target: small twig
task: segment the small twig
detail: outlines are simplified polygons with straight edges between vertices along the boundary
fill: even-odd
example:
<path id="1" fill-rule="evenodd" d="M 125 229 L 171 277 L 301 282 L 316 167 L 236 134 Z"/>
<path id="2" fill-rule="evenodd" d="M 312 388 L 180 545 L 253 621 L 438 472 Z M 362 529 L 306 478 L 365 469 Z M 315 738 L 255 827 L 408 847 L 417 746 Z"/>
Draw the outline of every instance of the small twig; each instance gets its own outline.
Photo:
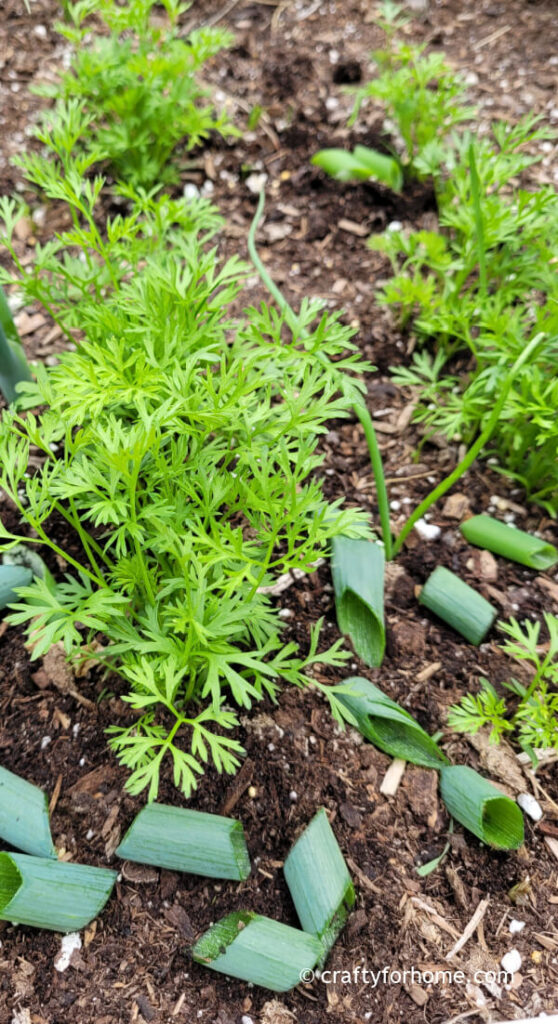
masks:
<path id="1" fill-rule="evenodd" d="M 447 955 L 445 960 L 449 961 L 454 958 L 467 942 L 474 932 L 483 918 L 489 904 L 489 898 L 481 900 L 469 922 L 458 940 Z"/>

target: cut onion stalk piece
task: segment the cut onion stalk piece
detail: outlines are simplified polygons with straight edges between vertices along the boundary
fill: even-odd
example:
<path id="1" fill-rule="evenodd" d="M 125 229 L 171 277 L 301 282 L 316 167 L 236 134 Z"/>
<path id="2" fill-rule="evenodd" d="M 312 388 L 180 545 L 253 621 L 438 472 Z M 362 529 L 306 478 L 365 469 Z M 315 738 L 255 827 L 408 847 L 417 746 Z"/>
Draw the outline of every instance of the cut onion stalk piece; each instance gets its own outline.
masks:
<path id="1" fill-rule="evenodd" d="M 27 586 L 32 582 L 33 574 L 31 570 L 19 565 L 0 564 L 0 610 L 16 601 L 18 596 L 16 592 L 19 587 Z"/>
<path id="2" fill-rule="evenodd" d="M 208 877 L 238 880 L 244 880 L 249 876 L 251 868 L 243 827 L 239 821 L 217 815 L 160 804 L 152 803 L 144 807 L 135 819 L 116 851 L 118 856 L 132 861 Z"/>
<path id="3" fill-rule="evenodd" d="M 487 515 L 477 515 L 463 522 L 460 527 L 463 536 L 470 543 L 533 569 L 542 570 L 551 568 L 558 560 L 558 551 L 554 546 L 527 532 L 514 528 Z"/>
<path id="4" fill-rule="evenodd" d="M 448 762 L 445 756 L 436 743 L 406 710 L 392 700 L 381 690 L 368 680 L 362 677 L 351 677 L 343 682 L 343 690 L 350 686 L 355 693 L 340 692 L 337 699 L 344 705 L 354 718 L 356 726 L 363 736 L 380 749 L 394 757 L 399 758 L 424 767 L 439 768 Z"/>
<path id="5" fill-rule="evenodd" d="M 221 973 L 258 985 L 276 992 L 286 992 L 297 985 L 306 972 L 312 972 L 322 953 L 322 944 L 315 936 L 249 911 L 239 911 L 229 915 L 212 926 L 198 941 L 193 948 L 192 954 L 195 961 Z"/>
<path id="6" fill-rule="evenodd" d="M 443 566 L 438 566 L 428 578 L 419 595 L 419 602 L 452 627 L 474 645 L 479 645 L 484 639 L 495 619 L 497 612 L 485 598 L 457 576 Z"/>
<path id="7" fill-rule="evenodd" d="M 60 932 L 75 932 L 86 926 L 102 911 L 110 895 L 117 876 L 116 872 L 106 869 L 30 856 L 23 854 L 1 852 L 0 857 L 0 919 L 7 921 Z"/>
<path id="8" fill-rule="evenodd" d="M 41 789 L 0 766 L 0 837 L 12 846 L 29 854 L 39 857 L 56 859 L 56 851 L 53 844 L 50 828 L 47 796 Z"/>
<path id="9" fill-rule="evenodd" d="M 516 803 L 490 782 L 470 767 L 462 765 L 441 767 L 440 793 L 451 816 L 463 825 L 486 844 L 497 849 L 518 849 L 524 841 L 524 820 L 520 809 Z"/>
<path id="10" fill-rule="evenodd" d="M 384 604 L 383 606 L 385 556 L 383 547 L 379 543 L 339 536 L 332 541 L 332 575 L 334 587 L 337 618 L 340 631 L 350 637 L 356 653 L 369 666 L 377 667 L 382 663 L 385 647 Z"/>
<path id="11" fill-rule="evenodd" d="M 323 807 L 317 813 L 292 848 L 284 864 L 284 873 L 302 928 L 320 939 L 323 949 L 320 964 L 325 959 L 345 924 L 348 914 L 355 901 L 355 890 L 344 859 L 327 817 L 326 811 Z"/>

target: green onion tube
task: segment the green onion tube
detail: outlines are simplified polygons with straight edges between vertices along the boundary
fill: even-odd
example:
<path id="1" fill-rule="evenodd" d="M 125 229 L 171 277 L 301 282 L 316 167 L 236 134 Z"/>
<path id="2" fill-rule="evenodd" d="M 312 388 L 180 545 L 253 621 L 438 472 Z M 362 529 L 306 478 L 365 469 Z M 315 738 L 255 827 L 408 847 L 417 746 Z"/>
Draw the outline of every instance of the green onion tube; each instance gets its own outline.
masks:
<path id="1" fill-rule="evenodd" d="M 485 598 L 444 566 L 438 566 L 429 577 L 423 587 L 419 596 L 419 602 L 451 626 L 474 645 L 480 645 L 494 622 L 497 612 Z"/>
<path id="2" fill-rule="evenodd" d="M 541 570 L 550 569 L 558 560 L 558 550 L 552 545 L 524 531 L 518 530 L 487 515 L 477 515 L 463 522 L 460 527 L 462 534 L 468 542 L 531 568 Z"/>
<path id="3" fill-rule="evenodd" d="M 352 714 L 362 735 L 381 750 L 390 755 L 424 767 L 439 768 L 448 761 L 436 743 L 406 710 L 392 700 L 381 690 L 368 680 L 362 677 L 352 677 L 344 681 L 344 687 L 351 685 L 355 694 L 339 693 L 338 699 Z"/>
<path id="4" fill-rule="evenodd" d="M 221 973 L 253 983 L 276 992 L 286 992 L 298 984 L 304 972 L 312 971 L 322 954 L 322 944 L 315 936 L 248 911 L 239 911 L 231 914 L 214 925 L 201 937 L 192 949 L 192 956 L 195 961 Z"/>
<path id="5" fill-rule="evenodd" d="M 485 843 L 497 849 L 518 849 L 524 841 L 524 823 L 521 811 L 516 803 L 478 773 L 468 766 L 442 766 L 440 774 L 440 790 L 442 798 L 450 814 L 454 818 Z"/>
<path id="6" fill-rule="evenodd" d="M 244 880 L 249 876 L 251 867 L 242 824 L 238 821 L 217 815 L 154 803 L 150 803 L 140 811 L 116 851 L 119 857 L 137 862 L 208 877 L 238 880 Z"/>
<path id="7" fill-rule="evenodd" d="M 377 667 L 382 663 L 385 647 L 384 607 L 383 602 L 385 557 L 383 548 L 378 543 L 338 536 L 332 541 L 332 573 L 339 630 L 350 637 L 356 653 L 367 665 Z"/>
<path id="8" fill-rule="evenodd" d="M 284 873 L 303 931 L 316 935 L 321 941 L 323 949 L 321 960 L 325 958 L 346 923 L 348 912 L 355 902 L 355 890 L 344 859 L 327 817 L 326 810 L 321 808 L 293 846 L 284 864 Z"/>
<path id="9" fill-rule="evenodd" d="M 117 875 L 111 870 L 14 853 L 1 852 L 0 857 L 0 919 L 7 921 L 60 932 L 78 931 L 92 921 L 103 909 L 112 891 Z"/>
<path id="10" fill-rule="evenodd" d="M 17 599 L 16 589 L 20 587 L 27 586 L 31 583 L 33 576 L 31 570 L 22 566 L 18 566 L 6 564 L 0 565 L 0 611 Z"/>
<path id="11" fill-rule="evenodd" d="M 47 798 L 45 793 L 36 786 L 4 768 L 0 766 L 0 837 L 12 846 L 39 857 L 56 858 L 56 851 L 53 844 L 50 829 Z"/>

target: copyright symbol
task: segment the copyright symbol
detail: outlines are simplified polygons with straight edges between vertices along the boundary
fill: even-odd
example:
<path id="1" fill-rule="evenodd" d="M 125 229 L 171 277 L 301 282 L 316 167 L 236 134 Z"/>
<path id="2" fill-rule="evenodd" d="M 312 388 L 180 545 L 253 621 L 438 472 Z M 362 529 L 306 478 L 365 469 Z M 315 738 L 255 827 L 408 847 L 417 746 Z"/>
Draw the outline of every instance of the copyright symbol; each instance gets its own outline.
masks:
<path id="1" fill-rule="evenodd" d="M 307 983 L 312 983 L 315 978 L 315 974 L 314 970 L 310 969 L 302 969 L 299 975 L 300 981 Z"/>

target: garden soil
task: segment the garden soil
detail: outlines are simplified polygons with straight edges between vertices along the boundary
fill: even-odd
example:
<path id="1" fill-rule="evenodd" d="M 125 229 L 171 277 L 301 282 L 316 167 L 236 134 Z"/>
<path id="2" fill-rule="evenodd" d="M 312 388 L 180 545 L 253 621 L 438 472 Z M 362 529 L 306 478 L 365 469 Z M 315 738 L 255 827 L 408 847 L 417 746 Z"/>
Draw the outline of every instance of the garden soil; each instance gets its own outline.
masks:
<path id="1" fill-rule="evenodd" d="M 120 873 L 114 894 L 102 915 L 86 930 L 66 972 L 55 970 L 61 936 L 0 922 L 0 1024 L 171 1024 L 328 1024 L 443 1024 L 465 1020 L 477 1024 L 558 1012 L 558 790 L 556 760 L 540 767 L 535 778 L 506 745 L 496 748 L 445 732 L 444 747 L 450 759 L 480 769 L 510 793 L 533 792 L 545 813 L 539 824 L 526 817 L 526 844 L 516 853 L 491 852 L 458 826 L 451 834 L 434 773 L 408 765 L 393 796 L 381 793 L 391 760 L 353 733 L 339 731 L 318 694 L 285 688 L 276 707 L 264 702 L 243 717 L 240 737 L 248 754 L 236 779 L 209 772 L 188 806 L 237 816 L 244 824 L 254 870 L 245 883 L 217 882 L 121 862 L 113 855 L 119 840 L 143 802 L 124 793 L 125 775 L 106 748 L 103 731 L 109 724 L 130 721 L 117 678 L 102 676 L 94 661 L 74 677 L 57 650 L 33 663 L 18 631 L 0 624 L 0 763 L 46 789 L 56 846 L 66 859 L 116 867 Z M 322 297 L 358 328 L 358 344 L 379 370 L 369 378 L 368 397 L 386 462 L 394 525 L 457 463 L 459 448 L 435 437 L 426 443 L 412 421 L 413 395 L 390 382 L 389 367 L 409 361 L 415 339 L 398 331 L 387 312 L 375 305 L 375 288 L 390 272 L 382 256 L 366 249 L 365 238 L 396 221 L 412 227 L 436 225 L 434 194 L 424 185 L 399 198 L 371 185 L 339 185 L 310 166 L 309 158 L 320 146 L 384 143 L 380 111 L 366 108 L 355 131 L 345 125 L 352 100 L 342 89 L 370 75 L 369 52 L 381 44 L 371 0 L 262 0 L 194 3 L 184 22 L 229 25 L 236 35 L 233 49 L 215 59 L 207 76 L 243 131 L 238 141 L 213 143 L 183 159 L 182 181 L 211 195 L 228 221 L 219 244 L 223 256 L 246 253 L 246 236 L 255 205 L 254 176 L 266 175 L 267 208 L 258 246 L 274 278 L 295 305 L 306 295 Z M 433 509 L 430 522 L 440 528 L 439 538 L 422 544 L 415 536 L 389 571 L 386 596 L 387 656 L 380 670 L 369 670 L 355 658 L 348 673 L 365 675 L 410 710 L 428 731 L 444 730 L 447 708 L 485 676 L 497 684 L 509 678 L 513 665 L 499 650 L 496 630 L 478 650 L 461 640 L 417 605 L 416 592 L 439 563 L 459 573 L 495 604 L 502 618 L 558 614 L 558 576 L 535 573 L 470 549 L 457 530 L 461 517 L 489 510 L 558 541 L 555 525 L 485 461 L 469 472 L 452 495 Z M 282 873 L 283 860 L 299 832 L 324 805 L 358 888 L 356 908 L 327 962 L 331 974 L 279 996 L 211 972 L 191 961 L 190 947 L 209 925 L 232 910 L 247 908 L 296 926 L 296 916 Z M 558 15 L 554 2 L 431 0 L 410 25 L 408 37 L 442 50 L 466 75 L 472 99 L 480 105 L 480 129 L 494 117 L 515 118 L 532 108 L 558 123 Z M 55 32 L 56 5 L 47 0 L 4 0 L 0 12 L 0 192 L 24 189 L 10 158 L 32 144 L 28 131 L 40 103 L 28 86 L 51 78 L 65 58 L 65 44 Z M 363 435 L 356 422 L 333 423 L 324 441 L 326 493 L 367 509 L 377 519 L 375 492 Z M 285 636 L 307 649 L 311 624 L 324 617 L 324 641 L 338 638 L 329 570 L 323 565 L 276 596 L 285 620 Z M 29 307 L 17 315 L 28 354 L 52 362 L 63 342 L 42 311 Z M 30 196 L 35 215 L 18 226 L 22 257 L 32 260 L 34 247 L 65 225 L 65 211 Z M 557 150 L 550 144 L 532 178 L 551 182 L 558 178 Z M 497 979 L 502 956 L 518 949 L 522 963 L 510 986 Z M 437 870 L 422 878 L 416 868 L 442 853 L 449 841 L 449 851 Z M 478 923 L 457 954 L 447 958 L 479 907 Z M 266 298 L 255 277 L 248 281 L 247 303 Z M 179 805 L 183 802 L 167 780 L 158 799 Z M 430 983 L 417 972 L 446 972 Z M 11 522 L 13 513 L 4 500 L 1 518 Z M 521 932 L 510 933 L 511 921 L 525 922 Z M 450 984 L 447 970 L 463 972 Z M 338 682 L 330 669 L 320 679 Z"/>

